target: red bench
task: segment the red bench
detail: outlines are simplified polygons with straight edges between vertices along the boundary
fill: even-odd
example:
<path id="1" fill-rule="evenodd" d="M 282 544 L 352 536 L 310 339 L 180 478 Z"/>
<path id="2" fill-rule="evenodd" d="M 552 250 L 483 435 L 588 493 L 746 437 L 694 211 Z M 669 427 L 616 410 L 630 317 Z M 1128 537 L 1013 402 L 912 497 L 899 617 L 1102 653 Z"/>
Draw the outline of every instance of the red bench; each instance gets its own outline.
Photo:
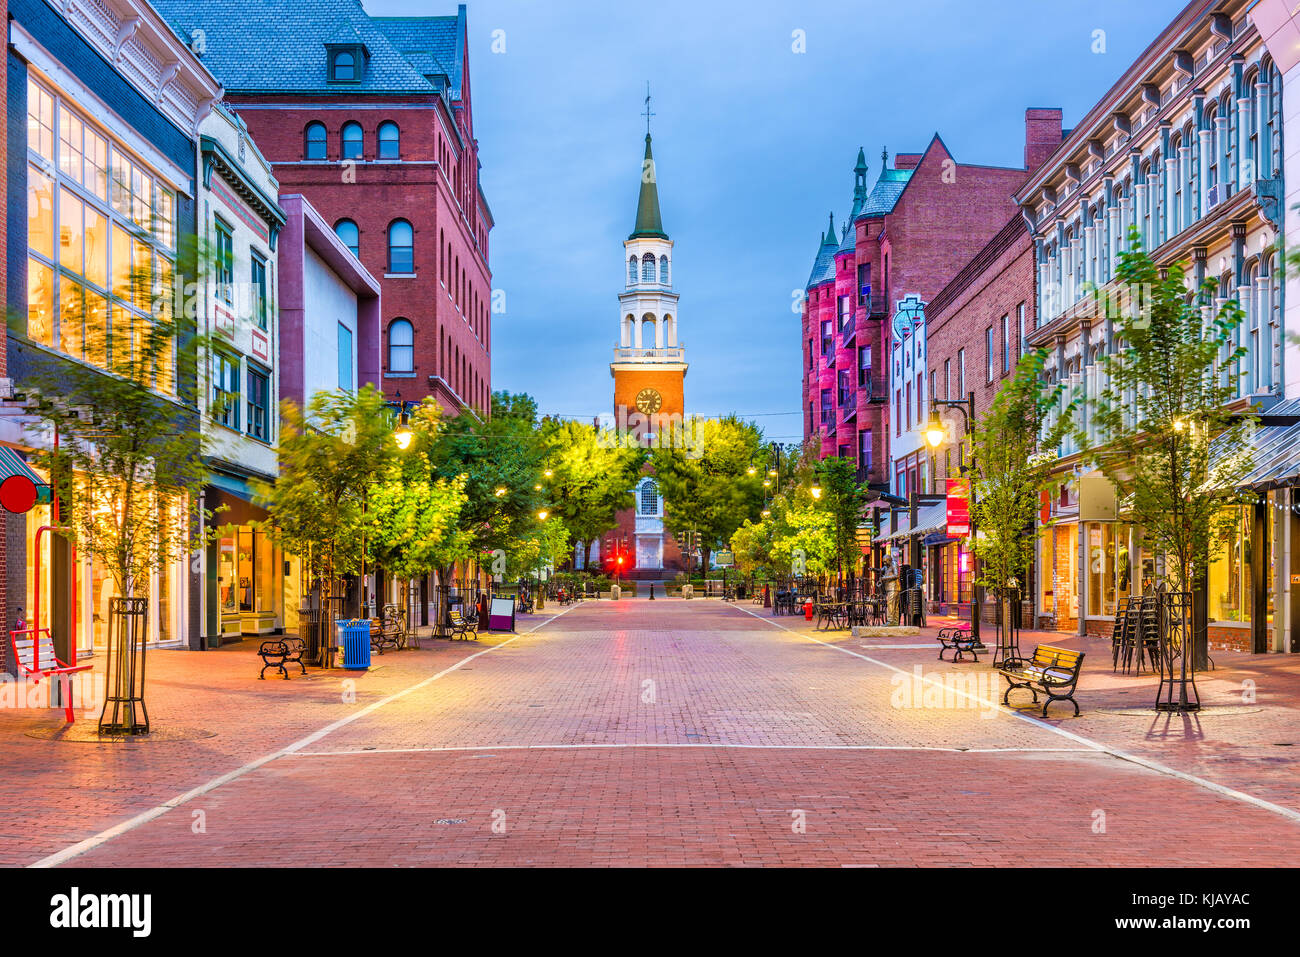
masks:
<path id="1" fill-rule="evenodd" d="M 58 658 L 55 654 L 49 629 L 32 629 L 9 631 L 10 642 L 21 676 L 34 679 L 33 684 L 38 684 L 43 678 L 64 678 L 65 713 L 68 724 L 74 722 L 71 682 L 66 680 L 68 675 L 92 669 L 93 665 L 69 665 Z"/>

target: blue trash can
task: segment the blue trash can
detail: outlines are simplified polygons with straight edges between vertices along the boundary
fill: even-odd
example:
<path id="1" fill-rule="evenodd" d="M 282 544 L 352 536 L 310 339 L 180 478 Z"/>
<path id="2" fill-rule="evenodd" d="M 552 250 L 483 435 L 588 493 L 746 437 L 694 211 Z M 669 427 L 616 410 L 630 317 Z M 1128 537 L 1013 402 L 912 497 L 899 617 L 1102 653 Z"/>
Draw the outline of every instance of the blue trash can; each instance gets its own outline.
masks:
<path id="1" fill-rule="evenodd" d="M 365 670 L 369 668 L 371 659 L 370 626 L 370 619 L 354 619 L 352 620 L 341 620 L 336 623 L 338 642 L 343 651 L 343 668 L 351 670 Z"/>

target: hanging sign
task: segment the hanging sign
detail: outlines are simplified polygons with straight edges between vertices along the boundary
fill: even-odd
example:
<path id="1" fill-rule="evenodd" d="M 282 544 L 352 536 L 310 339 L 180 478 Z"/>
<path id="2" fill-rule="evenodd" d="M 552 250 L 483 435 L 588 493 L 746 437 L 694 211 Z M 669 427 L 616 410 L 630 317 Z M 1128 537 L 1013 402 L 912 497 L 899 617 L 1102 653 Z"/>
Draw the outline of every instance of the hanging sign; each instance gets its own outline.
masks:
<path id="1" fill-rule="evenodd" d="M 946 513 L 947 523 L 947 534 L 949 538 L 965 538 L 970 536 L 969 480 L 961 478 L 949 478 L 946 485 L 947 495 Z"/>

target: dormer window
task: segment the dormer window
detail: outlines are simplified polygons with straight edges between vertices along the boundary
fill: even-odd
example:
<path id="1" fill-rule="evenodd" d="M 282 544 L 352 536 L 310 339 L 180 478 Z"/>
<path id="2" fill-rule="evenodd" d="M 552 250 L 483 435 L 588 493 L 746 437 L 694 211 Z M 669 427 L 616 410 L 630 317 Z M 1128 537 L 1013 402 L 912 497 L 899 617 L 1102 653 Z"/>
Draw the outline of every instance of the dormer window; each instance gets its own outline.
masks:
<path id="1" fill-rule="evenodd" d="M 368 52 L 364 45 L 345 44 L 327 44 L 328 81 L 340 83 L 358 83 L 363 80 L 368 59 Z"/>

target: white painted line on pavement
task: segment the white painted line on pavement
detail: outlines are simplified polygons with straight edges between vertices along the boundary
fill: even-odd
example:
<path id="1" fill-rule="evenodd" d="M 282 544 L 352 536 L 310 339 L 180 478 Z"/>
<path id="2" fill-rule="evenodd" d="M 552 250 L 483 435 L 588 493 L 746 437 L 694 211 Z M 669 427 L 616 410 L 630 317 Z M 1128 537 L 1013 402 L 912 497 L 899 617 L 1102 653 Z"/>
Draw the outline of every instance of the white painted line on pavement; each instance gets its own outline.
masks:
<path id="1" fill-rule="evenodd" d="M 929 676 L 921 676 L 923 682 L 941 687 L 978 702 L 981 706 L 995 708 L 1028 723 L 1100 752 L 1107 753 L 1118 759 L 1130 762 L 1164 775 L 1170 776 L 1237 801 L 1248 804 L 1284 817 L 1295 823 L 1300 823 L 1300 812 L 1265 800 L 1249 794 L 1167 766 L 1158 762 L 1132 754 L 1070 732 L 1003 705 L 1000 701 L 992 702 L 959 688 L 948 688 Z M 915 674 L 888 663 L 803 633 L 741 607 L 732 605 L 736 609 L 770 625 L 780 628 L 790 633 L 913 679 Z"/>
<path id="2" fill-rule="evenodd" d="M 491 751 L 623 749 L 730 749 L 820 751 L 927 751 L 961 753 L 1097 753 L 1094 748 L 960 748 L 929 746 L 885 745 L 776 745 L 733 743 L 673 743 L 629 742 L 625 743 L 583 743 L 561 744 L 437 746 L 381 749 L 352 749 L 333 751 L 294 752 L 293 757 L 330 757 L 452 752 Z"/>
<path id="3" fill-rule="evenodd" d="M 525 632 L 519 633 L 497 645 L 472 654 L 443 670 L 361 709 L 279 750 L 263 756 L 92 836 L 26 866 L 36 868 L 48 868 L 58 866 L 137 828 L 188 802 L 243 776 L 281 757 L 293 754 L 333 732 L 459 669 L 469 662 L 509 644 L 521 637 L 531 634 L 580 605 L 573 604 Z"/>

